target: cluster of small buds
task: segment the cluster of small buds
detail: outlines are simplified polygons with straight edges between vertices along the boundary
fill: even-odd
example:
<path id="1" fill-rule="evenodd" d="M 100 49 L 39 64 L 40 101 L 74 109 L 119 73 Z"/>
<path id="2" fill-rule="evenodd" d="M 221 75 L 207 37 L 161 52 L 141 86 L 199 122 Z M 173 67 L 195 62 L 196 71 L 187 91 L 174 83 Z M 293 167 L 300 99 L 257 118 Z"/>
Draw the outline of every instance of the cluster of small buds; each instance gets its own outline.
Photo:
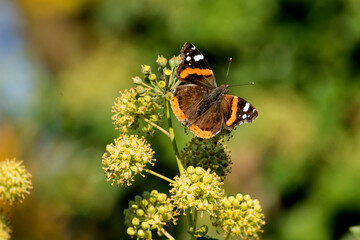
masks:
<path id="1" fill-rule="evenodd" d="M 180 177 L 177 176 L 174 178 L 175 182 L 170 184 L 173 188 L 169 191 L 172 195 L 172 199 L 175 205 L 180 209 L 185 210 L 190 208 L 194 208 L 200 211 L 207 211 L 210 213 L 218 208 L 218 204 L 224 196 L 224 192 L 222 188 L 223 183 L 220 177 L 215 174 L 210 172 L 209 168 L 206 172 L 202 167 L 197 167 L 189 166 Z"/>
<path id="2" fill-rule="evenodd" d="M 223 144 L 223 139 L 215 137 L 208 139 L 203 139 L 195 137 L 186 144 L 186 145 L 182 152 L 182 162 L 185 167 L 190 166 L 199 166 L 205 169 L 210 168 L 212 172 L 214 172 L 224 180 L 226 176 L 230 171 L 231 159 L 230 150 L 227 146 Z"/>
<path id="3" fill-rule="evenodd" d="M 113 115 L 112 118 L 115 129 L 119 129 L 121 133 L 129 133 L 130 130 L 135 130 L 139 128 L 141 121 L 142 125 L 141 130 L 146 133 L 151 133 L 155 130 L 151 123 L 158 123 L 161 119 L 162 116 L 159 111 L 162 107 L 159 101 L 159 97 L 152 93 L 152 91 L 148 88 L 143 89 L 140 85 L 136 88 L 132 88 L 123 92 L 120 92 L 120 97 L 117 97 L 112 108 Z"/>
<path id="4" fill-rule="evenodd" d="M 25 198 L 25 194 L 29 194 L 32 187 L 31 174 L 24 168 L 23 161 L 14 159 L 7 159 L 0 163 L 0 199 L 6 203 L 12 204 L 15 202 L 21 202 Z"/>
<path id="5" fill-rule="evenodd" d="M 181 60 L 180 56 L 175 57 L 175 56 L 168 60 L 162 56 L 158 56 L 156 62 L 159 67 L 158 69 L 160 77 L 153 73 L 149 65 L 141 65 L 141 71 L 144 75 L 143 80 L 138 76 L 133 78 L 133 82 L 138 85 L 144 87 L 148 88 L 156 95 L 162 97 L 167 97 L 168 93 L 173 91 L 172 90 L 181 83 L 176 78 L 176 74 L 175 74 L 177 66 L 180 64 Z"/>
<path id="6" fill-rule="evenodd" d="M 176 224 L 177 219 L 176 216 L 178 215 L 173 206 L 170 200 L 165 193 L 160 193 L 154 189 L 151 193 L 145 191 L 142 196 L 136 195 L 134 201 L 130 201 L 127 209 L 124 210 L 125 219 L 125 223 L 127 227 L 127 234 L 138 239 L 145 239 L 149 240 L 152 239 L 152 230 L 156 230 L 159 236 L 163 235 L 166 231 L 164 230 L 164 226 L 172 224 Z"/>
<path id="7" fill-rule="evenodd" d="M 259 239 L 258 233 L 263 232 L 262 227 L 265 223 L 264 216 L 262 209 L 258 200 L 252 200 L 250 195 L 243 195 L 239 193 L 235 196 L 228 196 L 223 199 L 221 206 L 215 213 L 216 214 L 212 216 L 214 220 L 213 225 L 216 226 L 220 226 L 226 235 L 235 235 L 240 237 L 243 239 Z"/>
<path id="8" fill-rule="evenodd" d="M 103 155 L 102 159 L 103 169 L 106 175 L 108 181 L 112 181 L 112 185 L 115 183 L 130 186 L 134 180 L 134 176 L 142 172 L 147 163 L 153 164 L 156 159 L 152 159 L 154 153 L 152 149 L 149 144 L 144 137 L 140 138 L 136 135 L 129 136 L 124 134 L 119 136 L 119 138 L 115 139 L 113 143 L 106 146 L 106 151 Z"/>
<path id="9" fill-rule="evenodd" d="M 2 209 L 0 209 L 0 239 L 2 240 L 6 240 L 10 239 L 11 228 L 9 226 L 9 221 L 6 215 L 7 214 L 4 214 Z"/>

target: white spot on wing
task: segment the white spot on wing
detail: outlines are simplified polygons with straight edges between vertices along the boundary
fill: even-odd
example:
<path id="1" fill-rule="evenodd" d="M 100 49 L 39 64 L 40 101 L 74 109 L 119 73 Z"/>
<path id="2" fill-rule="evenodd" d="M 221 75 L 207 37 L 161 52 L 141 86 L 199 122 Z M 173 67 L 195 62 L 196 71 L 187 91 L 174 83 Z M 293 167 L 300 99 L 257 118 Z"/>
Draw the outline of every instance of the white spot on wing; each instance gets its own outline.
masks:
<path id="1" fill-rule="evenodd" d="M 244 105 L 243 111 L 246 112 L 248 111 L 250 105 L 249 102 L 246 102 L 245 107 Z"/>
<path id="2" fill-rule="evenodd" d="M 191 50 L 195 50 L 196 48 L 194 45 L 191 49 Z"/>
<path id="3" fill-rule="evenodd" d="M 204 56 L 200 54 L 195 56 L 194 55 L 194 60 L 197 61 L 204 59 Z"/>
<path id="4" fill-rule="evenodd" d="M 242 117 L 242 119 L 245 119 L 246 118 L 246 114 L 243 114 Z"/>
<path id="5" fill-rule="evenodd" d="M 253 113 L 257 110 L 254 108 L 253 111 Z"/>
<path id="6" fill-rule="evenodd" d="M 191 59 L 190 55 L 189 57 L 188 55 L 186 58 L 186 61 L 190 61 Z"/>

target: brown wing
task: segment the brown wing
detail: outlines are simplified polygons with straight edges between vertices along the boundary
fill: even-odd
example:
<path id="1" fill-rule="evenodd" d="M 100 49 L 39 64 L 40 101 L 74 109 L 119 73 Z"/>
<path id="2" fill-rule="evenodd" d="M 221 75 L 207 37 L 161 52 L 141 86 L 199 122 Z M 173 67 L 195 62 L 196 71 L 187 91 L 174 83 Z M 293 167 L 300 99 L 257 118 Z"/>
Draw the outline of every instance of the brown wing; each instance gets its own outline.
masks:
<path id="1" fill-rule="evenodd" d="M 210 107 L 206 112 L 197 118 L 194 122 L 190 123 L 189 128 L 197 137 L 204 138 L 210 138 L 214 136 L 221 131 L 223 123 L 223 115 L 221 107 L 221 102 L 218 102 Z"/>
<path id="2" fill-rule="evenodd" d="M 191 43 L 185 43 L 181 50 L 181 62 L 177 70 L 177 78 L 181 81 L 202 86 L 209 88 L 216 88 L 216 83 L 215 78 L 211 69 L 203 54 Z"/>
<path id="3" fill-rule="evenodd" d="M 224 127 L 228 129 L 232 129 L 243 123 L 250 122 L 254 121 L 258 115 L 258 113 L 254 106 L 253 107 L 250 103 L 243 99 L 239 97 L 226 94 L 225 95 L 222 104 L 224 116 Z"/>
<path id="4" fill-rule="evenodd" d="M 197 85 L 191 84 L 183 85 L 179 86 L 175 89 L 173 93 L 170 101 L 172 109 L 175 115 L 179 121 L 186 125 L 190 124 L 189 120 L 193 114 L 197 106 L 202 100 L 207 93 L 208 89 Z"/>

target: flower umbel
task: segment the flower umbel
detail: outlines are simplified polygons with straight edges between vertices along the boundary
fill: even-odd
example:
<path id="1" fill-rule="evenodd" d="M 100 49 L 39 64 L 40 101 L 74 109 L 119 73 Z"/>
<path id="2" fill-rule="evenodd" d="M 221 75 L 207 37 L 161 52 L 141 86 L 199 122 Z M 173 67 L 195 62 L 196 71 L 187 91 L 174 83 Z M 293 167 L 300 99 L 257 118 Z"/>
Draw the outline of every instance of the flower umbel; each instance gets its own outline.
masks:
<path id="1" fill-rule="evenodd" d="M 153 164 L 156 159 L 152 159 L 154 153 L 149 144 L 144 137 L 140 138 L 135 135 L 128 136 L 123 134 L 118 138 L 113 141 L 115 142 L 108 145 L 107 144 L 106 151 L 108 151 L 104 153 L 102 158 L 103 169 L 105 172 L 108 181 L 112 181 L 112 185 L 113 183 L 120 184 L 130 186 L 134 180 L 134 176 L 142 172 L 147 163 Z"/>
<path id="2" fill-rule="evenodd" d="M 210 168 L 212 172 L 214 172 L 223 179 L 225 178 L 230 171 L 231 158 L 230 154 L 230 150 L 227 146 L 223 144 L 223 140 L 216 136 L 212 138 L 208 139 L 202 139 L 195 137 L 190 140 L 186 145 L 182 152 L 182 161 L 185 167 L 189 166 L 193 166 L 195 167 L 199 166 L 205 169 Z"/>
<path id="3" fill-rule="evenodd" d="M 2 209 L 0 209 L 0 239 L 2 240 L 6 240 L 10 239 L 11 228 L 9 226 L 9 221 L 6 215 L 7 214 L 4 214 Z"/>
<path id="4" fill-rule="evenodd" d="M 135 130 L 139 128 L 140 121 L 143 125 L 141 130 L 146 133 L 152 133 L 154 128 L 152 123 L 158 123 L 161 119 L 161 115 L 158 111 L 162 106 L 159 101 L 159 97 L 152 93 L 150 89 L 146 88 L 145 89 L 139 86 L 138 88 L 132 88 L 123 92 L 119 92 L 121 96 L 116 98 L 113 106 L 111 111 L 115 114 L 112 116 L 113 124 L 115 125 L 115 129 L 119 129 L 121 133 L 127 133 L 131 130 Z"/>
<path id="5" fill-rule="evenodd" d="M 127 232 L 130 236 L 135 237 L 135 236 L 139 239 L 152 239 L 152 234 L 151 230 L 157 230 L 159 236 L 163 235 L 168 233 L 163 228 L 168 224 L 176 224 L 176 217 L 177 213 L 174 211 L 174 207 L 165 193 L 159 193 L 155 190 L 150 192 L 145 191 L 142 196 L 136 195 L 134 201 L 130 201 L 128 209 L 124 209 L 125 219 L 125 223 L 128 227 Z"/>
<path id="6" fill-rule="evenodd" d="M 31 174 L 24 168 L 23 161 L 17 160 L 14 158 L 10 160 L 8 159 L 0 163 L 0 199 L 8 203 L 12 204 L 15 202 L 21 202 L 25 198 L 25 194 L 29 194 L 32 187 Z"/>
<path id="7" fill-rule="evenodd" d="M 243 239 L 259 239 L 258 233 L 264 232 L 261 228 L 265 223 L 264 217 L 265 218 L 258 200 L 252 200 L 250 195 L 243 195 L 239 193 L 235 196 L 229 196 L 225 197 L 222 201 L 221 208 L 216 211 L 213 224 L 215 226 L 220 226 L 224 232 L 228 235 L 235 235 L 239 236 Z"/>
<path id="8" fill-rule="evenodd" d="M 176 183 L 170 184 L 173 188 L 169 191 L 172 195 L 172 199 L 175 205 L 180 209 L 185 210 L 193 207 L 197 210 L 202 211 L 207 211 L 211 213 L 212 211 L 216 210 L 220 201 L 224 196 L 224 192 L 221 187 L 223 184 L 219 176 L 218 177 L 215 173 L 211 173 L 209 168 L 206 172 L 203 168 L 190 166 L 184 172 L 184 174 L 179 177 L 177 175 L 174 179 Z"/>

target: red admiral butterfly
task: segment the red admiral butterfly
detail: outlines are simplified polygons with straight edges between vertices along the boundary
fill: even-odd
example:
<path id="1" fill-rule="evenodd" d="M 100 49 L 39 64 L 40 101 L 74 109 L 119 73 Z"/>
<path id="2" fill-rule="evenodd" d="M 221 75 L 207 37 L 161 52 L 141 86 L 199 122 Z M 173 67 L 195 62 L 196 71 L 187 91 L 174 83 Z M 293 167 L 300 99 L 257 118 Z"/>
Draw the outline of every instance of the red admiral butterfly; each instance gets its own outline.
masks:
<path id="1" fill-rule="evenodd" d="M 177 70 L 177 79 L 189 84 L 177 86 L 171 97 L 171 105 L 174 113 L 180 122 L 187 126 L 197 137 L 204 138 L 211 138 L 220 132 L 223 126 L 226 129 L 230 130 L 245 122 L 252 122 L 258 115 L 257 110 L 247 101 L 239 97 L 226 94 L 228 90 L 229 85 L 223 85 L 217 87 L 214 75 L 208 63 L 201 52 L 191 43 L 185 43 L 181 50 L 181 62 Z"/>

